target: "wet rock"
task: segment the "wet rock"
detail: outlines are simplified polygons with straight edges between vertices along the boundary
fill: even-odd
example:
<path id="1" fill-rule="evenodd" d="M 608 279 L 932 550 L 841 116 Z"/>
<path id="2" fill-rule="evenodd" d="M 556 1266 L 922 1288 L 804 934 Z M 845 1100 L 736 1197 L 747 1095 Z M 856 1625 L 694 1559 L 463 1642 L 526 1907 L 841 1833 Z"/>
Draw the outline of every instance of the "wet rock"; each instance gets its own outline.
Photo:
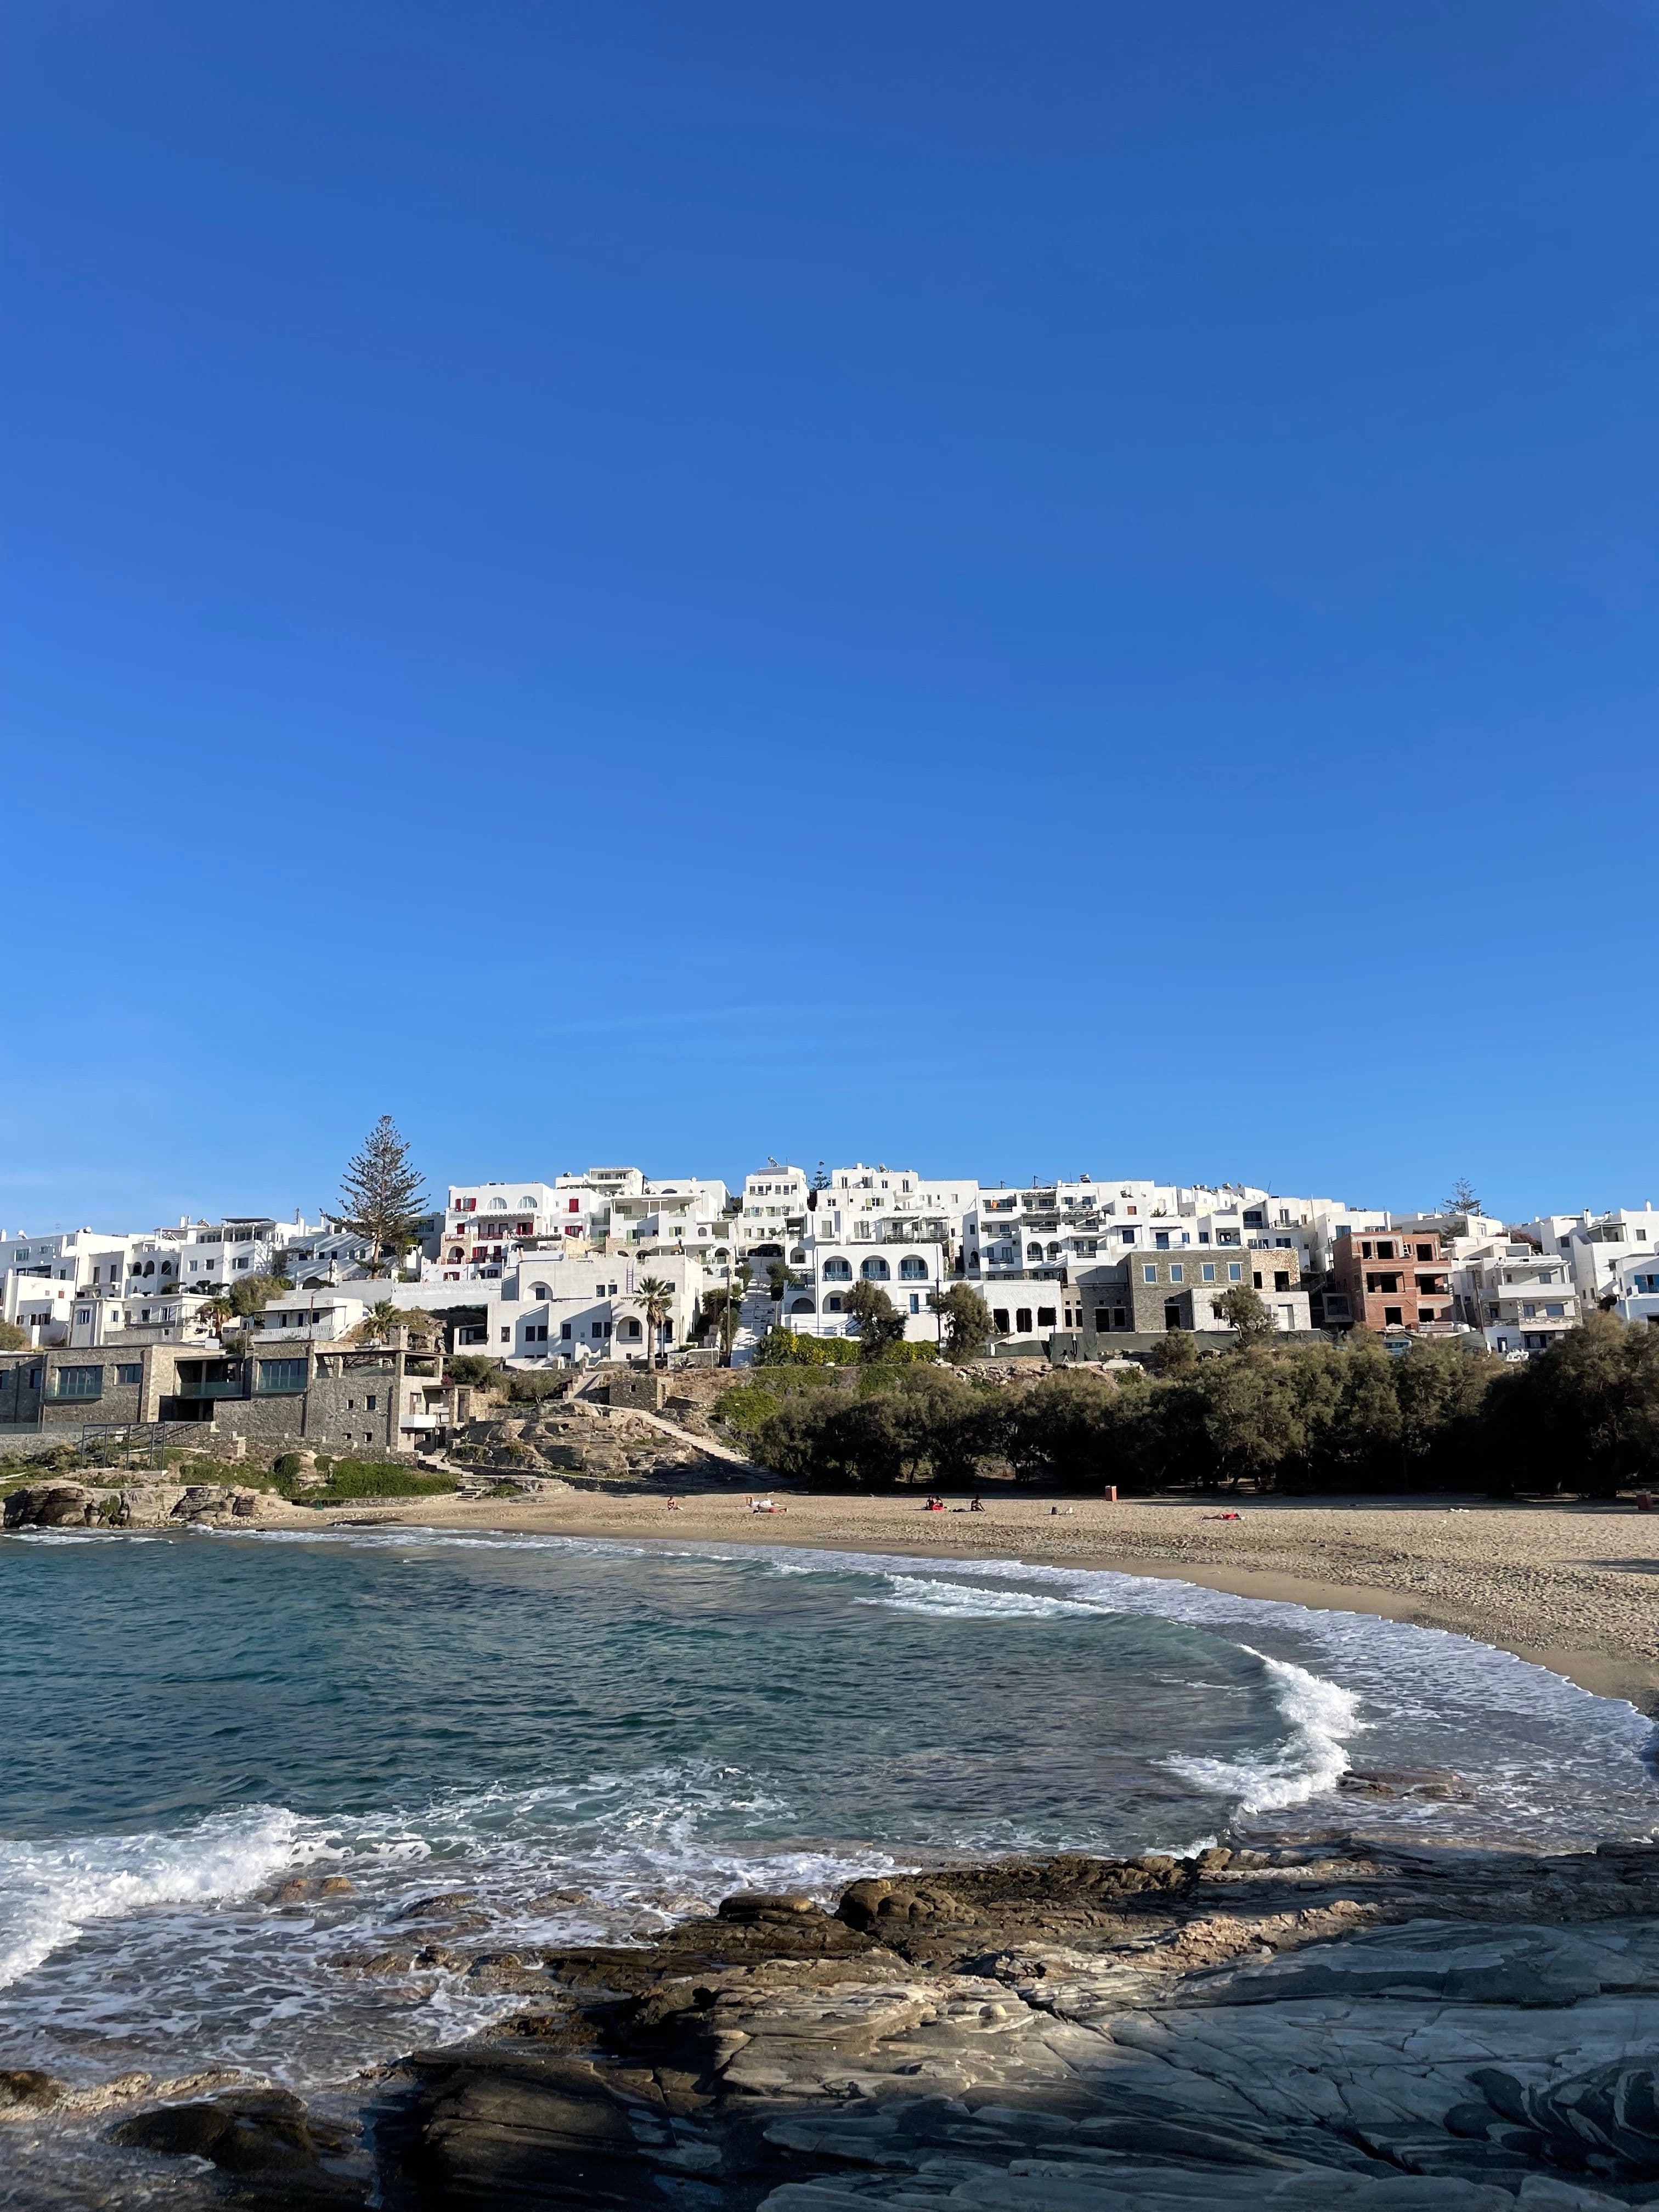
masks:
<path id="1" fill-rule="evenodd" d="M 1350 1768 L 1340 1778 L 1339 1787 L 1348 1793 L 1387 1799 L 1413 1798 L 1472 1802 L 1474 1793 L 1454 1771 L 1434 1769 L 1379 1769 Z"/>
<path id="2" fill-rule="evenodd" d="M 33 2069 L 0 2069 L 0 2120 L 22 2119 L 52 2110 L 67 2094 L 67 2085 L 44 2070 Z"/>
<path id="3" fill-rule="evenodd" d="M 389 2212 L 682 2206 L 700 2212 L 1596 2212 L 1659 2199 L 1659 2108 L 1650 2029 L 1659 1985 L 1659 1850 L 1637 1847 L 1558 1858 L 1372 1844 L 1339 1836 L 1301 1845 L 1114 1861 L 1073 1856 L 938 1869 L 854 1883 L 831 1914 L 805 1895 L 742 1893 L 641 1948 L 573 1947 L 462 1955 L 434 1945 L 365 1961 L 367 1970 L 466 1972 L 475 1986 L 522 1990 L 533 2002 L 474 2044 L 408 2060 L 374 2115 L 378 2200 Z M 264 2157 L 292 2195 L 295 2114 L 255 2105 Z"/>
<path id="4" fill-rule="evenodd" d="M 125 2146 L 205 2160 L 234 2182 L 234 2202 L 262 2208 L 362 2205 L 367 2202 L 369 2169 L 353 2136 L 316 2120 L 296 2096 L 279 2089 L 236 2092 L 216 2099 L 160 2106 L 123 2123 L 112 2131 L 112 2140 Z"/>

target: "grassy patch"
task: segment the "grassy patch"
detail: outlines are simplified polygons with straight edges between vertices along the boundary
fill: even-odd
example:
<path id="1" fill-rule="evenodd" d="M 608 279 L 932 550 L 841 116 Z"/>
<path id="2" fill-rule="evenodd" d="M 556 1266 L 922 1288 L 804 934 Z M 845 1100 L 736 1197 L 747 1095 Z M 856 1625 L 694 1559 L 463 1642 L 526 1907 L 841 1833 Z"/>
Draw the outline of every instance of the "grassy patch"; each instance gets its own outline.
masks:
<path id="1" fill-rule="evenodd" d="M 453 1493 L 459 1486 L 454 1476 L 440 1474 L 423 1474 L 396 1463 L 342 1460 L 335 1462 L 323 1486 L 307 1488 L 298 1494 L 296 1502 L 313 1507 L 368 1499 L 416 1498 Z"/>

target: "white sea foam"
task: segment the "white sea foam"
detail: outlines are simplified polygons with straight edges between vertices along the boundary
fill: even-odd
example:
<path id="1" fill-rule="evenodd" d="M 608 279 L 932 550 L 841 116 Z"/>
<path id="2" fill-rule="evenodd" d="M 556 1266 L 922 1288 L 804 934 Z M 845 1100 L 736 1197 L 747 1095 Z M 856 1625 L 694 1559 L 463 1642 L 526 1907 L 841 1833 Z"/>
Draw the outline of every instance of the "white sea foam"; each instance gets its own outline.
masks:
<path id="1" fill-rule="evenodd" d="M 1232 1797 L 1241 1813 L 1250 1814 L 1288 1808 L 1334 1789 L 1351 1763 L 1346 1740 L 1365 1726 L 1359 1717 L 1359 1699 L 1355 1693 L 1294 1663 L 1269 1656 L 1242 1646 L 1260 1660 L 1272 1682 L 1275 1699 L 1291 1728 L 1288 1741 L 1259 1754 L 1234 1760 L 1180 1754 L 1171 1755 L 1160 1763 L 1204 1790 Z"/>
<path id="2" fill-rule="evenodd" d="M 0 1988 L 27 1974 L 95 1923 L 127 1917 L 149 1906 L 215 1902 L 245 1895 L 310 1855 L 297 1816 L 283 1808 L 257 1807 L 208 1817 L 181 1833 L 78 1838 L 39 1844 L 0 1839 Z"/>
<path id="3" fill-rule="evenodd" d="M 61 2067 L 118 2044 L 130 2062 L 177 2069 L 180 2051 L 313 2087 L 417 2045 L 464 2038 L 523 2002 L 441 1967 L 360 1978 L 339 1971 L 343 1954 L 404 1947 L 432 1925 L 404 1918 L 410 1905 L 434 1892 L 464 1887 L 489 1918 L 490 1946 L 637 1939 L 745 1887 L 805 1893 L 828 1903 L 854 1875 L 890 1870 L 904 1862 L 872 1845 L 740 1840 L 746 1823 L 764 1829 L 780 1806 L 750 1773 L 729 1765 L 696 1761 L 526 1788 L 450 1791 L 421 1807 L 386 1809 L 330 1820 L 267 1806 L 213 1818 L 177 1832 L 0 1846 L 0 2031 L 15 2051 L 46 2035 Z M 274 1893 L 283 1879 L 303 1870 L 314 1879 L 301 1896 Z M 324 1893 L 314 1878 L 343 1873 L 350 1887 Z"/>
<path id="4" fill-rule="evenodd" d="M 890 1588 L 885 1595 L 856 1599 L 854 1602 L 937 1618 L 960 1620 L 1003 1620 L 1099 1616 L 1103 1608 L 1088 1603 L 1038 1593 L 981 1588 L 970 1584 L 891 1573 L 884 1577 Z"/>

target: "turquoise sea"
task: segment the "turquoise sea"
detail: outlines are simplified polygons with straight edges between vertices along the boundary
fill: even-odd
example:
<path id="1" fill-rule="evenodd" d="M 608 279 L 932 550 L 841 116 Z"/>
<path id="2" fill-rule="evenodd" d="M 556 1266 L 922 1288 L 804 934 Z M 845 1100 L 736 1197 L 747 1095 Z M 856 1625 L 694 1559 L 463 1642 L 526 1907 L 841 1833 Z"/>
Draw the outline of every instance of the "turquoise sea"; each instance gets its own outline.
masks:
<path id="1" fill-rule="evenodd" d="M 491 1917 L 484 1944 L 638 1936 L 744 1885 L 830 1893 L 854 1874 L 966 1851 L 1183 1850 L 1223 1833 L 1391 1825 L 1423 1836 L 1556 1847 L 1659 1829 L 1649 1724 L 1631 1709 L 1460 1637 L 1099 1571 L 833 1553 L 399 1531 L 116 1536 L 46 1533 L 0 1539 L 0 1601 L 9 1682 L 0 1726 L 0 2062 L 92 2082 L 134 2067 L 163 2076 L 221 2063 L 315 2089 L 416 2046 L 459 2036 L 514 2002 L 430 1970 L 393 1980 L 343 1971 L 342 1959 L 410 1942 L 401 1914 L 432 1893 L 466 1888 Z M 0 2203 L 72 2203 L 88 2189 L 86 2145 L 53 2130 L 15 2144 L 18 2179 Z M 1346 1765 L 1455 1767 L 1472 1802 L 1362 1802 L 1337 1787 Z M 100 2203 L 186 2203 L 194 2183 L 100 2166 Z"/>

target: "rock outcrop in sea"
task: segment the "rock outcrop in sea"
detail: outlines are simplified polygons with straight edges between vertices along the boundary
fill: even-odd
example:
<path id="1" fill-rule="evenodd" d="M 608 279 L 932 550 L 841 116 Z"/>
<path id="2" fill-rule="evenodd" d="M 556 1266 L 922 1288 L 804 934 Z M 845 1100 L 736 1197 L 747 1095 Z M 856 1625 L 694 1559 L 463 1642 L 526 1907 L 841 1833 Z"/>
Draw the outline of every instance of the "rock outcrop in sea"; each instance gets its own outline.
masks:
<path id="1" fill-rule="evenodd" d="M 414 2054 L 374 2089 L 360 2140 L 279 2090 L 256 2089 L 155 2106 L 121 2123 L 119 2140 L 212 2161 L 231 2202 L 273 2212 L 318 2203 L 384 2205 L 389 2212 L 683 2207 L 689 2212 L 1595 2212 L 1659 2202 L 1659 1848 L 1633 1846 L 1553 1858 L 1338 1839 L 1177 1858 L 1013 1860 L 853 1883 L 831 1912 L 803 1897 L 741 1893 L 647 1946 L 492 1953 L 468 1948 L 466 1899 L 437 1898 L 402 1954 L 342 1961 L 353 1972 L 406 1972 L 411 1958 L 521 1996 L 525 2008 L 478 2040 Z"/>
<path id="2" fill-rule="evenodd" d="M 185 1485 L 159 1481 L 91 1484 L 58 1479 L 26 1485 L 9 1493 L 1 1510 L 6 1529 L 157 1527 L 253 1522 L 270 1510 L 270 1494 L 252 1486 L 214 1484 Z"/>

